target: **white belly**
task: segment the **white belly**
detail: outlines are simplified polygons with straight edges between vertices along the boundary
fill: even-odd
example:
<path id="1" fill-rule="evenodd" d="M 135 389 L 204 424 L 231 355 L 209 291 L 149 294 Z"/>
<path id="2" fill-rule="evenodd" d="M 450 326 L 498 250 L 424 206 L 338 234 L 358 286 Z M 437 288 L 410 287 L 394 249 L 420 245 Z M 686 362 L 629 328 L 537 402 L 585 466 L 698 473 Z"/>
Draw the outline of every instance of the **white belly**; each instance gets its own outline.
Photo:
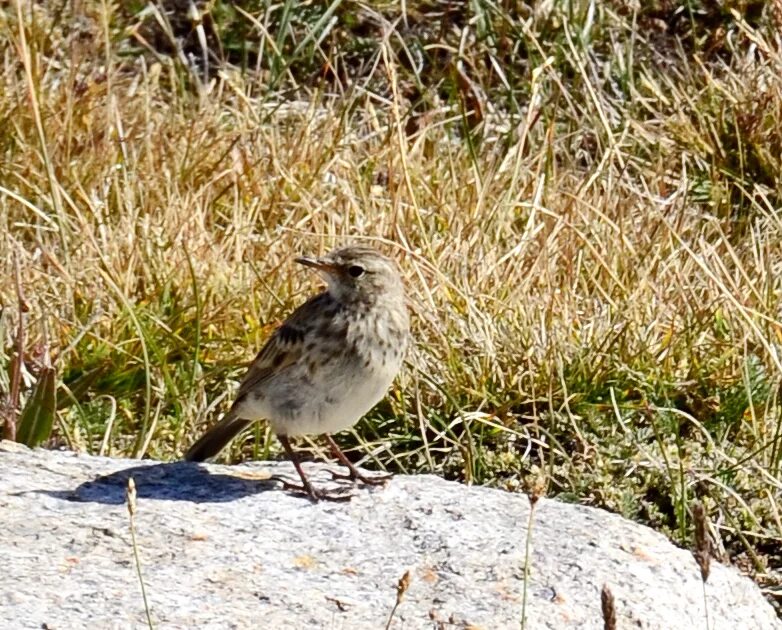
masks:
<path id="1" fill-rule="evenodd" d="M 366 370 L 333 370 L 323 378 L 311 378 L 301 366 L 299 378 L 291 378 L 291 373 L 277 383 L 269 382 L 261 400 L 249 395 L 237 410 L 241 417 L 252 420 L 267 419 L 275 433 L 290 436 L 312 434 L 335 433 L 353 425 L 383 398 L 392 382 L 399 366 L 398 361 L 384 369 Z"/>
<path id="2" fill-rule="evenodd" d="M 278 423 L 272 417 L 270 421 L 275 432 L 295 436 L 305 434 L 334 433 L 352 426 L 382 399 L 393 379 L 393 375 L 375 375 L 368 378 L 343 379 L 345 396 L 337 396 L 333 394 L 321 396 L 319 401 L 316 395 L 300 413 L 284 419 Z"/>

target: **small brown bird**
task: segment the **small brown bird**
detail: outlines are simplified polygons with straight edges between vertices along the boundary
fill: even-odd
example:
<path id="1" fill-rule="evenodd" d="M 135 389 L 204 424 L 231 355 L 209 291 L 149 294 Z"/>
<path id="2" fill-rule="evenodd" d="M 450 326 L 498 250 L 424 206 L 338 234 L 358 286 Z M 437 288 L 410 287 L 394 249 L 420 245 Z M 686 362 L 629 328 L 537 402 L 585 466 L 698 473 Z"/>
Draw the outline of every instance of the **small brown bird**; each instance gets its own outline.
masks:
<path id="1" fill-rule="evenodd" d="M 299 474 L 303 486 L 287 486 L 306 493 L 313 500 L 330 497 L 312 487 L 288 438 L 308 434 L 324 434 L 333 453 L 350 472 L 346 477 L 369 484 L 383 483 L 380 479 L 366 477 L 352 464 L 329 434 L 352 426 L 382 398 L 401 367 L 409 335 L 409 321 L 402 281 L 395 262 L 369 247 L 352 246 L 335 250 L 320 258 L 300 257 L 296 261 L 317 270 L 327 283 L 326 289 L 303 304 L 277 329 L 258 354 L 242 381 L 235 401 L 226 416 L 194 443 L 185 456 L 188 461 L 202 461 L 216 455 L 241 431 L 256 420 L 267 419 Z"/>

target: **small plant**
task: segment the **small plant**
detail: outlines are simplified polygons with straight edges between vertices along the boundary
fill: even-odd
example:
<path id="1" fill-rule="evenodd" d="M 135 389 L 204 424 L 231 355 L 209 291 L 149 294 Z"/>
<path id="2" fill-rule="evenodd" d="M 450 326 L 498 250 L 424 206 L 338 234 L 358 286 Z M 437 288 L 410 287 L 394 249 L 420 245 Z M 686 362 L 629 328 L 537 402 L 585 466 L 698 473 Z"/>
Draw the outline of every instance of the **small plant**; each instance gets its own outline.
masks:
<path id="1" fill-rule="evenodd" d="M 410 587 L 411 579 L 410 571 L 408 569 L 399 580 L 397 587 L 397 590 L 395 603 L 389 615 L 389 617 L 384 630 L 388 630 L 391 626 L 394 616 L 399 606 L 402 602 L 405 594 Z"/>
<path id="2" fill-rule="evenodd" d="M 133 477 L 129 477 L 126 490 L 127 507 L 129 516 L 132 548 L 135 563 L 136 571 L 140 586 L 147 623 L 150 630 L 154 630 L 142 572 L 139 552 L 136 537 L 135 516 L 137 508 L 137 495 L 135 483 Z"/>
<path id="3" fill-rule="evenodd" d="M 698 502 L 692 505 L 692 514 L 694 526 L 694 543 L 693 554 L 699 567 L 702 580 L 703 590 L 704 609 L 706 628 L 708 630 L 710 626 L 708 604 L 706 596 L 706 585 L 710 572 L 711 555 L 712 551 L 710 536 L 708 529 L 708 521 L 705 509 L 702 503 Z"/>
<path id="4" fill-rule="evenodd" d="M 604 625 L 604 630 L 617 630 L 617 622 L 615 600 L 612 592 L 608 585 L 609 584 L 604 584 L 601 590 L 601 607 Z"/>

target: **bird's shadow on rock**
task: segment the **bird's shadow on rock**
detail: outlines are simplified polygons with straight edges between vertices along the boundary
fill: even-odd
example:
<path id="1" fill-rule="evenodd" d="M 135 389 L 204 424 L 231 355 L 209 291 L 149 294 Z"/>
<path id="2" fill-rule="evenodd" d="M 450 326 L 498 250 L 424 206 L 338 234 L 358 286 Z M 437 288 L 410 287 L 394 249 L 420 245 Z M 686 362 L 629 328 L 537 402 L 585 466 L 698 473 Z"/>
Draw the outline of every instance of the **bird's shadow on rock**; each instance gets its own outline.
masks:
<path id="1" fill-rule="evenodd" d="M 207 468 L 188 462 L 173 462 L 156 464 L 132 466 L 85 482 L 72 490 L 60 490 L 42 491 L 43 494 L 70 501 L 99 503 L 115 505 L 125 503 L 129 477 L 133 478 L 138 498 L 201 503 L 215 503 L 228 502 L 270 490 L 279 489 L 279 483 L 273 478 L 236 476 L 210 472 Z"/>

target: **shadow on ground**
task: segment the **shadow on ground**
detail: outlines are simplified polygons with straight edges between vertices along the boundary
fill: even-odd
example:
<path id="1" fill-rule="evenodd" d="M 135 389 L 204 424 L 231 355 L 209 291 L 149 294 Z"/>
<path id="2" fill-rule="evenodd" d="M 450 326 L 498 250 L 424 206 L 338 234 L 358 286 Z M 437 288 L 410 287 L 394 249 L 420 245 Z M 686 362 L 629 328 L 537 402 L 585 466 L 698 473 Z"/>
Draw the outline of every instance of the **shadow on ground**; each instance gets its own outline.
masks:
<path id="1" fill-rule="evenodd" d="M 237 470 L 236 475 L 211 472 L 206 468 L 188 461 L 134 466 L 82 483 L 73 490 L 55 490 L 39 491 L 43 494 L 70 501 L 103 503 L 112 505 L 125 503 L 128 479 L 133 476 L 138 498 L 174 501 L 189 501 L 199 503 L 215 503 L 228 502 L 270 490 L 281 491 L 280 478 L 258 471 L 254 474 Z"/>

